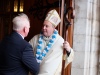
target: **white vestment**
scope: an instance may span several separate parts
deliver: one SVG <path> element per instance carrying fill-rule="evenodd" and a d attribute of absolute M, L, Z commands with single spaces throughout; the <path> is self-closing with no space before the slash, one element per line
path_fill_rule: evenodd
<path fill-rule="evenodd" d="M 40 70 L 38 75 L 61 75 L 62 63 L 63 50 L 63 46 L 64 40 L 60 35 L 57 35 L 57 37 L 54 43 L 49 51 L 43 59 L 40 65 Z M 37 35 L 33 37 L 33 38 L 28 42 L 32 45 L 34 53 L 36 53 L 36 48 L 38 43 L 39 35 Z M 66 53 L 66 65 L 65 63 L 66 67 L 70 62 L 72 62 L 74 55 L 73 49 L 71 49 L 71 52 L 69 56 L 68 57 Z M 43 50 L 46 45 L 47 43 L 44 39 L 43 44 L 44 42 L 43 46 Z"/>

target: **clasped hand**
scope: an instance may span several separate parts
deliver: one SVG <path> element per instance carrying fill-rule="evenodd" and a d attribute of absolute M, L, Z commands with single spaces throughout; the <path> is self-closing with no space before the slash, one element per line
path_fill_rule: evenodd
<path fill-rule="evenodd" d="M 65 48 L 67 52 L 70 52 L 71 48 L 68 42 L 66 41 L 64 41 L 63 46 L 63 48 Z"/>

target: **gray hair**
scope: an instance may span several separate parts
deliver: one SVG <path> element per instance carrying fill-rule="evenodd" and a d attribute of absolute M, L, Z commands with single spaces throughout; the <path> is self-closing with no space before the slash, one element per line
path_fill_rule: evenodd
<path fill-rule="evenodd" d="M 13 21 L 13 30 L 17 31 L 23 29 L 25 27 L 30 27 L 30 23 L 29 19 L 27 15 L 23 13 L 19 14 L 18 13 L 18 17 L 17 15 L 14 19 L 13 17 L 12 23 Z"/>

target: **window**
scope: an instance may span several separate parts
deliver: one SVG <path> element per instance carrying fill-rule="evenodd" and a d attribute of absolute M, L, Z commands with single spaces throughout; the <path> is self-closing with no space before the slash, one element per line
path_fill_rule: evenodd
<path fill-rule="evenodd" d="M 14 0 L 14 12 L 23 12 L 24 10 L 24 0 Z"/>

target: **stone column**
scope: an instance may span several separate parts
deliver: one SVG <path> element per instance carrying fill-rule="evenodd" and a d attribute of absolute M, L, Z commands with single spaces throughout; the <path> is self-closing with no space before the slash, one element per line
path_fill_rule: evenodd
<path fill-rule="evenodd" d="M 74 27 L 73 42 L 73 48 L 75 52 L 74 62 L 73 60 L 72 65 L 71 75 L 99 75 L 98 72 L 98 67 L 100 64 L 99 55 L 100 57 L 100 46 L 99 48 L 100 44 L 100 0 L 75 0 L 75 6 L 76 16 L 74 22 Z"/>

